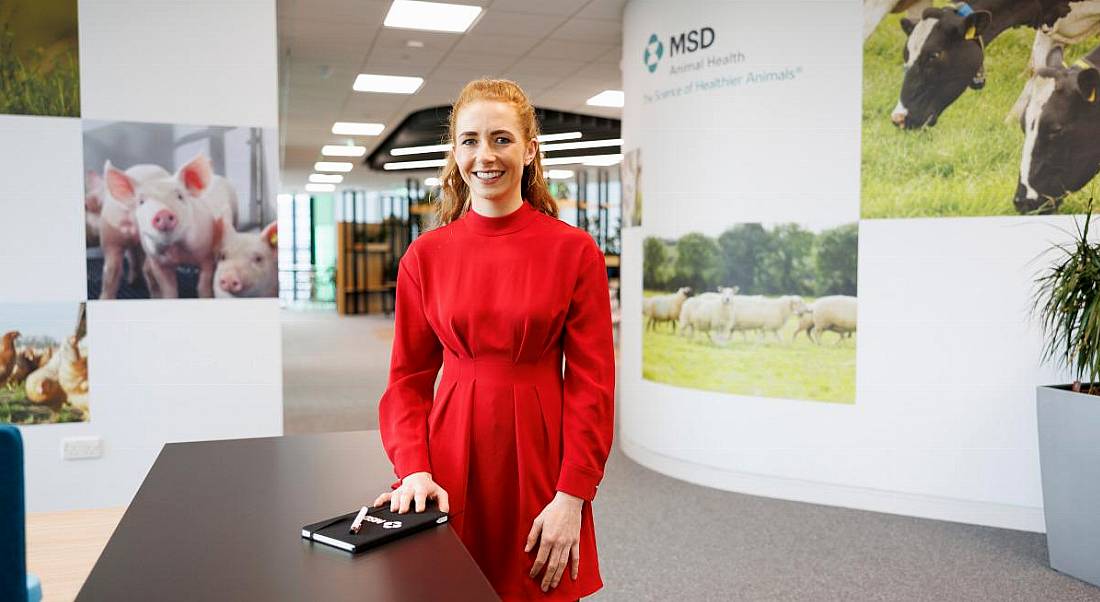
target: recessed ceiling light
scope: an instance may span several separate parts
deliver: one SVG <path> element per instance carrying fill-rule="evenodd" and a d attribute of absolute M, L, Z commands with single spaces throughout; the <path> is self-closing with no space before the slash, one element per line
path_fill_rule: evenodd
<path fill-rule="evenodd" d="M 388 27 L 457 33 L 466 32 L 482 12 L 481 7 L 475 6 L 408 0 L 394 0 L 384 20 L 384 26 Z"/>
<path fill-rule="evenodd" d="M 587 105 L 596 106 L 623 108 L 624 104 L 624 93 L 620 90 L 606 90 L 590 98 L 586 102 Z"/>
<path fill-rule="evenodd" d="M 622 146 L 622 139 L 607 139 L 605 140 L 595 140 L 575 142 L 571 142 L 548 144 L 541 146 L 540 149 L 547 152 L 557 150 L 571 150 L 587 148 L 594 148 L 614 146 Z"/>
<path fill-rule="evenodd" d="M 364 155 L 366 150 L 365 146 L 339 145 L 324 145 L 322 148 L 322 154 L 328 156 L 353 157 L 358 157 Z"/>
<path fill-rule="evenodd" d="M 429 177 L 424 180 L 424 184 L 427 186 L 440 186 L 441 182 L 440 178 L 436 177 Z"/>
<path fill-rule="evenodd" d="M 545 158 L 541 160 L 542 166 L 548 166 L 572 164 L 583 164 L 597 166 L 603 166 L 612 165 L 622 161 L 622 154 L 605 154 L 603 155 L 593 155 L 569 157 L 565 157 Z"/>
<path fill-rule="evenodd" d="M 446 164 L 446 159 L 434 159 L 432 160 L 411 161 L 399 162 L 390 162 L 383 165 L 383 170 L 393 170 L 416 169 L 442 167 Z"/>
<path fill-rule="evenodd" d="M 546 174 L 548 179 L 567 179 L 572 178 L 575 174 L 575 172 L 571 170 L 566 170 L 552 169 L 548 170 Z"/>
<path fill-rule="evenodd" d="M 418 40 L 410 39 L 406 41 L 406 46 L 410 48 L 422 48 L 425 46 L 423 42 Z"/>
<path fill-rule="evenodd" d="M 552 142 L 556 141 L 578 139 L 582 137 L 582 132 L 563 132 L 565 133 L 545 134 L 538 136 L 537 139 L 540 143 L 547 142 Z"/>
<path fill-rule="evenodd" d="M 394 148 L 388 152 L 393 156 L 399 156 L 445 152 L 450 151 L 451 147 L 449 144 L 438 144 L 436 145 L 429 145 L 405 147 Z M 537 139 L 540 143 L 581 138 L 582 136 L 581 132 L 564 132 L 566 133 L 548 134 L 538 136 Z"/>
<path fill-rule="evenodd" d="M 337 184 L 342 182 L 344 176 L 337 174 L 324 174 L 314 173 L 309 176 L 309 181 L 315 183 Z"/>
<path fill-rule="evenodd" d="M 421 87 L 424 81 L 422 77 L 372 74 L 359 74 L 353 85 L 353 90 L 363 92 L 389 93 L 396 94 L 413 94 Z"/>
<path fill-rule="evenodd" d="M 379 123 L 359 122 L 335 122 L 331 130 L 333 134 L 341 135 L 362 136 L 377 136 L 384 130 L 384 124 Z"/>
<path fill-rule="evenodd" d="M 438 152 L 445 152 L 450 150 L 450 144 L 440 144 L 436 145 L 430 145 L 394 148 L 389 151 L 392 156 L 399 156 L 419 154 L 424 154 Z"/>
<path fill-rule="evenodd" d="M 335 184 L 310 183 L 305 185 L 305 189 L 310 192 L 331 192 L 335 191 Z"/>
<path fill-rule="evenodd" d="M 318 172 L 350 172 L 353 168 L 353 164 L 349 162 L 320 162 L 316 162 L 313 169 Z"/>

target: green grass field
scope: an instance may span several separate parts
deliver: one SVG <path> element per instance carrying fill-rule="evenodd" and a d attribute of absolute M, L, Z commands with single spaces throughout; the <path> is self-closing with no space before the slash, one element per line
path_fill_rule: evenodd
<path fill-rule="evenodd" d="M 1006 123 L 1005 118 L 1026 83 L 1026 70 L 1035 30 L 1021 28 L 1004 32 L 986 48 L 986 87 L 982 90 L 968 90 L 944 112 L 935 127 L 917 131 L 900 131 L 890 121 L 890 114 L 897 102 L 902 80 L 902 51 L 906 38 L 899 25 L 900 16 L 894 14 L 883 21 L 865 44 L 864 55 L 862 130 L 862 218 L 1017 215 L 1012 203 L 1017 184 L 1023 138 L 1018 122 Z M 1100 189 L 1096 179 L 1083 190 L 1068 197 L 1061 206 L 1059 213 L 1084 213 L 1089 197 Z M 1093 38 L 1067 51 L 1067 60 L 1071 62 L 1097 45 Z"/>
<path fill-rule="evenodd" d="M 820 346 L 809 341 L 803 332 L 793 344 L 790 339 L 797 327 L 797 319 L 792 317 L 780 334 L 781 342 L 770 336 L 761 342 L 757 334 L 749 332 L 747 339 L 736 333 L 730 341 L 709 342 L 703 334 L 697 334 L 693 342 L 673 333 L 667 324 L 643 332 L 643 379 L 677 386 L 738 395 L 818 401 L 851 404 L 855 402 L 856 334 L 837 345 L 838 335 L 826 332 Z M 646 291 L 643 295 L 659 294 Z"/>
<path fill-rule="evenodd" d="M 0 387 L 0 423 L 25 424 L 35 424 L 77 422 L 88 420 L 82 410 L 69 405 L 63 406 L 60 411 L 55 413 L 50 409 L 28 401 L 23 386 L 8 384 Z"/>
<path fill-rule="evenodd" d="M 75 40 L 70 51 L 57 58 L 56 62 L 49 64 L 40 50 L 34 50 L 21 57 L 13 51 L 13 33 L 5 27 L 0 29 L 0 114 L 13 114 L 78 117 L 80 113 L 79 80 L 79 70 Z"/>

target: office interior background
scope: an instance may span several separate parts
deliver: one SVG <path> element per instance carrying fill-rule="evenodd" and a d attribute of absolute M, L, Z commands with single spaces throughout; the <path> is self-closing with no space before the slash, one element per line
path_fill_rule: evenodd
<path fill-rule="evenodd" d="M 412 240 L 431 227 L 449 107 L 463 84 L 482 75 L 517 80 L 539 111 L 544 162 L 562 220 L 589 232 L 605 254 L 617 337 L 616 446 L 594 505 L 606 600 L 938 599 L 1100 600 L 1100 417 L 1093 401 L 1078 418 L 1038 419 L 1038 389 L 1075 380 L 1068 366 L 1042 359 L 1046 338 L 1033 310 L 1037 281 L 1090 212 L 1096 171 L 1053 196 L 1029 165 L 1049 161 L 1034 136 L 1044 101 L 1015 106 L 1030 82 L 1037 31 L 1066 46 L 1061 76 L 1080 97 L 1067 105 L 1092 119 L 1088 54 L 1100 43 L 1090 1 L 1074 3 L 1086 33 L 1063 41 L 1051 25 L 970 18 L 997 3 L 976 1 L 963 10 L 935 2 L 700 0 L 454 0 L 480 10 L 458 31 L 422 30 L 425 20 L 387 26 L 394 0 L 17 1 L 0 4 L 0 51 L 21 57 L 22 76 L 0 55 L 0 335 L 18 330 L 0 351 L 32 366 L 20 378 L 0 364 L 0 420 L 20 425 L 25 455 L 28 569 L 42 576 L 46 599 L 71 599 L 165 443 L 377 429 L 377 401 L 386 386 L 397 263 Z M 214 189 L 232 217 L 225 236 L 263 254 L 263 269 L 248 265 L 252 255 L 219 259 L 208 299 L 199 269 L 187 264 L 163 278 L 147 277 L 114 199 L 145 178 L 176 177 Z M 937 22 L 951 44 L 985 33 L 982 62 L 964 90 L 941 102 L 903 91 L 926 65 L 915 59 Z M 1098 552 L 1055 571 L 1053 521 L 1069 516 L 1068 547 Z M 730 317 L 682 313 L 704 291 L 732 303 Z M 81 546 L 67 549 L 52 527 L 65 521 L 94 526 Z M 1093 157 L 1097 138 L 1085 137 L 1056 157 Z M 30 377 L 56 355 L 63 363 L 53 385 Z M 1041 433 L 1058 420 L 1082 433 Z M 1056 455 L 1068 457 L 1072 472 L 1045 464 Z"/>

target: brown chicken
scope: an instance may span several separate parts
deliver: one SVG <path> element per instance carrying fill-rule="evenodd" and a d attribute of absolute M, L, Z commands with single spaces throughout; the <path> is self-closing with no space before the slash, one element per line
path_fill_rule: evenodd
<path fill-rule="evenodd" d="M 16 354 L 15 342 L 21 334 L 17 331 L 10 331 L 5 333 L 0 341 L 0 386 L 6 384 L 15 370 L 17 353 Z"/>

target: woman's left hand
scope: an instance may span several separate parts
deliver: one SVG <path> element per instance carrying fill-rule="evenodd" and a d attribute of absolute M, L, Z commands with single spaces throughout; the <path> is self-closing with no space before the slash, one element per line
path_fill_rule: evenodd
<path fill-rule="evenodd" d="M 579 539 L 583 499 L 558 491 L 554 498 L 534 520 L 526 543 L 525 552 L 530 552 L 538 542 L 539 547 L 536 559 L 529 574 L 530 578 L 536 578 L 545 565 L 546 569 L 541 585 L 542 591 L 546 592 L 550 588 L 557 586 L 566 567 L 572 559 L 571 577 L 575 580 L 578 575 L 580 561 Z"/>

